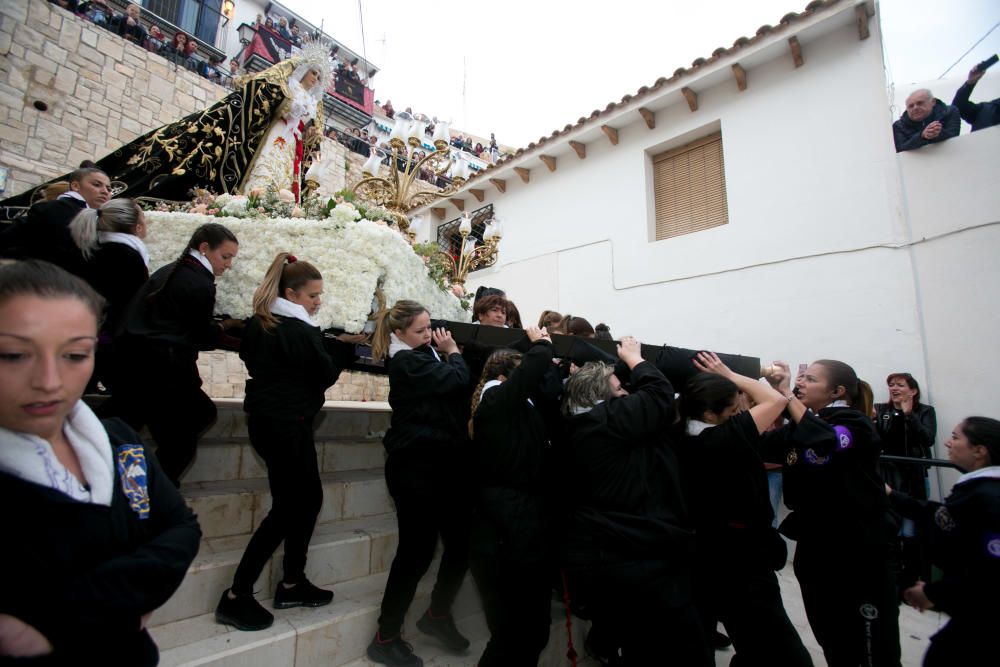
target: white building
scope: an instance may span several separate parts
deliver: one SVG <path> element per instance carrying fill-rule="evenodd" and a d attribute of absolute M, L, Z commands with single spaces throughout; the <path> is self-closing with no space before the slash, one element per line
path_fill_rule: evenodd
<path fill-rule="evenodd" d="M 455 197 L 466 211 L 491 204 L 506 228 L 497 265 L 470 275 L 469 290 L 481 284 L 504 288 L 528 322 L 548 308 L 608 323 L 615 337 L 632 333 L 645 342 L 711 349 L 803 363 L 822 357 L 846 360 L 874 386 L 877 400 L 887 400 L 884 379 L 889 372 L 909 371 L 922 382 L 925 400 L 938 408 L 938 450 L 956 422 L 970 414 L 1000 415 L 990 382 L 1000 371 L 993 337 L 1000 326 L 1000 266 L 996 260 L 1000 246 L 999 127 L 963 136 L 898 156 L 894 150 L 884 72 L 880 28 L 874 3 L 827 0 L 716 53 L 537 142 L 470 179 Z M 440 223 L 460 215 L 453 202 L 429 206 Z M 977 98 L 988 99 L 997 75 L 991 71 L 977 89 Z M 949 102 L 957 86 L 939 82 L 938 96 Z M 693 226 L 715 226 L 666 238 Z M 698 189 L 712 201 L 698 205 Z"/>

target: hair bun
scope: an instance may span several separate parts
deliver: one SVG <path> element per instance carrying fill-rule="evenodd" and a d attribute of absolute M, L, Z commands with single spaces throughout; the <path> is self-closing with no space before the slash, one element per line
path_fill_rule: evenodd
<path fill-rule="evenodd" d="M 289 264 L 295 263 L 298 259 L 293 255 L 288 255 L 285 261 Z"/>

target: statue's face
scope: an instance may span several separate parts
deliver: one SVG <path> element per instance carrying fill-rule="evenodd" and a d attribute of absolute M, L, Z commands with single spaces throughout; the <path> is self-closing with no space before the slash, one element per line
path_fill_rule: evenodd
<path fill-rule="evenodd" d="M 319 79 L 318 73 L 314 70 L 308 70 L 302 78 L 300 83 L 305 90 L 309 90 L 313 87 L 318 83 Z"/>

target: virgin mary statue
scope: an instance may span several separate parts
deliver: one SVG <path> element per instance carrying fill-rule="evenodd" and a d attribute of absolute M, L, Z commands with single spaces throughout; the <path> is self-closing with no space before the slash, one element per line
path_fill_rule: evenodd
<path fill-rule="evenodd" d="M 311 120 L 322 126 L 322 96 L 332 77 L 328 46 L 312 41 L 304 47 L 301 55 L 281 62 L 260 73 L 237 78 L 236 90 L 208 108 L 147 133 L 97 161 L 97 166 L 126 187 L 115 192 L 115 196 L 144 196 L 168 200 L 188 200 L 192 189 L 203 188 L 218 193 L 244 193 L 253 188 L 271 187 L 292 190 L 297 196 L 305 125 Z M 28 206 L 35 189 L 0 202 L 0 206 Z M 68 173 L 41 185 L 68 180 Z"/>

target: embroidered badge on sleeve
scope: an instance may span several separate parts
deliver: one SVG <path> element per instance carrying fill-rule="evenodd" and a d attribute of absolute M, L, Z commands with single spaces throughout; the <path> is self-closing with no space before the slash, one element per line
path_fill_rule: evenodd
<path fill-rule="evenodd" d="M 849 449 L 853 446 L 853 437 L 848 428 L 838 425 L 833 427 L 835 433 L 837 438 L 837 451 L 843 451 Z"/>
<path fill-rule="evenodd" d="M 1000 559 L 1000 534 L 993 533 L 986 535 L 986 551 L 989 556 Z"/>
<path fill-rule="evenodd" d="M 116 450 L 116 464 L 123 491 L 131 507 L 141 521 L 149 518 L 149 499 L 147 481 L 147 464 L 143 447 L 139 445 L 131 445 L 127 444 L 119 446 Z"/>

